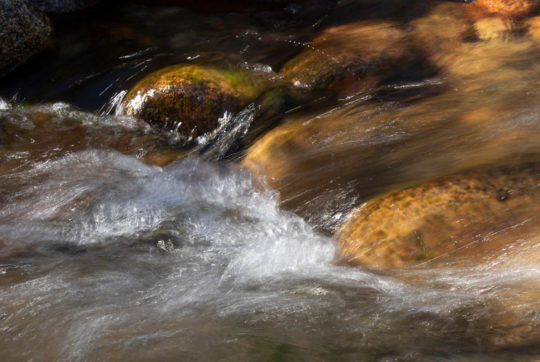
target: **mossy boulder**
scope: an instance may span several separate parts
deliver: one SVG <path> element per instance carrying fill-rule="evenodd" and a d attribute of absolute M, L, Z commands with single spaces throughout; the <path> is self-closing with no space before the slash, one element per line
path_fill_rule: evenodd
<path fill-rule="evenodd" d="M 49 19 L 24 1 L 20 0 L 3 0 L 0 4 L 0 76 L 4 75 L 11 70 L 46 48 L 50 41 L 52 33 L 52 27 Z"/>
<path fill-rule="evenodd" d="M 219 119 L 227 112 L 235 113 L 256 99 L 269 83 L 265 79 L 246 71 L 221 69 L 205 66 L 181 64 L 168 67 L 152 73 L 144 78 L 131 89 L 123 101 L 122 108 L 126 114 L 136 116 L 154 125 L 173 129 L 188 142 L 214 129 L 219 125 Z"/>
<path fill-rule="evenodd" d="M 499 251 L 517 241 L 524 235 L 537 234 L 540 230 L 540 165 L 533 164 L 517 167 L 504 168 L 482 172 L 474 172 L 447 177 L 392 193 L 369 201 L 359 207 L 337 233 L 338 258 L 349 264 L 360 265 L 375 269 L 390 269 L 411 266 L 428 261 L 451 261 L 460 258 L 476 262 Z"/>
<path fill-rule="evenodd" d="M 306 46 L 306 49 L 297 56 L 289 61 L 282 67 L 281 72 L 285 80 L 298 87 L 321 88 L 341 88 L 355 82 L 357 86 L 368 87 L 374 85 L 384 73 L 393 71 L 398 66 L 403 67 L 404 63 L 414 58 L 404 33 L 396 24 L 389 22 L 376 22 L 362 21 L 327 29 Z"/>

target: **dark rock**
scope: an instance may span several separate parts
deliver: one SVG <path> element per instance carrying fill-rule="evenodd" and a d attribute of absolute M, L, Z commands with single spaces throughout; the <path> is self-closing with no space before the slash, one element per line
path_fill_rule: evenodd
<path fill-rule="evenodd" d="M 100 0 L 29 0 L 29 3 L 38 9 L 44 12 L 51 13 L 63 13 L 70 12 L 78 10 L 97 4 Z"/>
<path fill-rule="evenodd" d="M 5 0 L 0 3 L 0 76 L 5 74 L 45 48 L 49 42 L 52 32 L 51 24 L 48 18 L 21 0 Z"/>

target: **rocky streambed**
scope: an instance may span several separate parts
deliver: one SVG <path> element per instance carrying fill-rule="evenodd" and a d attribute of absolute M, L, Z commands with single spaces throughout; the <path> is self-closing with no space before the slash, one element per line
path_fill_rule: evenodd
<path fill-rule="evenodd" d="M 540 226 L 538 203 L 540 196 L 540 31 L 539 3 L 535 0 L 415 1 L 328 0 L 211 2 L 175 1 L 36 1 L 10 0 L 0 3 L 0 337 L 1 360 L 529 360 L 540 359 Z"/>

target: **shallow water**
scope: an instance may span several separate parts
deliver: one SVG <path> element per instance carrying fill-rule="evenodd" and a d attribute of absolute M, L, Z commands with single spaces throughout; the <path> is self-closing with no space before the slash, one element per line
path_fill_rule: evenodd
<path fill-rule="evenodd" d="M 309 45 L 304 42 L 326 26 L 360 18 L 398 21 L 405 30 L 408 21 L 426 15 L 429 7 L 421 2 L 404 10 L 399 2 L 353 1 L 325 8 L 267 10 L 246 21 L 253 10 L 234 10 L 227 15 L 175 7 L 149 8 L 140 5 L 104 6 L 111 13 L 95 21 L 90 13 L 57 19 L 60 49 L 33 62 L 3 80 L 0 95 L 0 147 L 0 360 L 396 360 L 505 360 L 528 361 L 540 359 L 540 234 L 531 219 L 493 229 L 482 241 L 515 240 L 510 245 L 472 264 L 463 263 L 425 264 L 412 268 L 382 273 L 340 265 L 334 258 L 336 246 L 328 234 L 347 218 L 350 211 L 371 196 L 400 185 L 479 166 L 538 161 L 540 81 L 537 62 L 540 46 L 530 38 L 478 42 L 468 39 L 437 60 L 437 71 L 430 69 L 388 80 L 371 89 L 337 96 L 322 92 L 282 111 L 281 127 L 301 137 L 293 157 L 278 163 L 285 176 L 279 184 L 257 179 L 235 163 L 237 142 L 257 123 L 257 104 L 252 104 L 236 115 L 224 114 L 219 129 L 198 139 L 194 150 L 184 151 L 173 133 L 115 113 L 126 90 L 148 71 L 180 61 L 239 65 L 255 71 L 277 70 L 285 60 Z M 90 30 L 65 31 L 77 21 L 90 21 Z M 352 9 L 370 9 L 359 16 L 350 15 Z"/>
<path fill-rule="evenodd" d="M 30 170 L 3 176 L 2 183 L 24 184 L 29 178 L 40 181 L 13 192 L 0 211 L 0 232 L 2 236 L 1 305 L 4 359 L 24 359 L 36 356 L 30 345 L 38 347 L 42 359 L 161 358 L 179 357 L 199 359 L 362 358 L 400 357 L 405 359 L 458 357 L 471 358 L 490 332 L 486 315 L 508 283 L 533 283 L 538 286 L 538 264 L 523 266 L 523 270 L 481 270 L 471 273 L 445 273 L 443 286 L 412 287 L 387 277 L 333 264 L 334 245 L 332 241 L 314 232 L 301 218 L 279 210 L 273 195 L 254 192 L 248 174 L 193 158 L 175 163 L 164 169 L 145 165 L 133 158 L 110 151 L 87 150 L 73 153 L 51 162 L 36 163 Z M 538 299 L 526 309 L 538 310 Z M 485 359 L 501 355 L 488 352 Z"/>
<path fill-rule="evenodd" d="M 401 274 L 400 279 L 334 264 L 334 241 L 319 234 L 297 216 L 280 209 L 275 192 L 256 192 L 247 171 L 192 156 L 163 168 L 144 164 L 138 158 L 109 149 L 96 149 L 91 141 L 87 148 L 44 160 L 36 160 L 1 175 L 2 195 L 0 211 L 0 310 L 3 347 L 0 354 L 4 360 L 43 359 L 245 359 L 250 360 L 377 359 L 530 359 L 538 353 L 534 328 L 527 341 L 516 341 L 516 349 L 501 353 L 493 339 L 493 316 L 502 315 L 503 322 L 513 326 L 513 314 L 532 313 L 527 324 L 538 327 L 540 300 L 534 294 L 514 302 L 515 292 L 526 296 L 538 289 L 538 260 L 533 259 L 520 267 L 498 265 L 513 253 L 507 252 L 472 269 L 418 268 Z M 96 117 L 94 127 L 108 129 L 111 117 Z M 504 339 L 505 331 L 494 335 Z"/>

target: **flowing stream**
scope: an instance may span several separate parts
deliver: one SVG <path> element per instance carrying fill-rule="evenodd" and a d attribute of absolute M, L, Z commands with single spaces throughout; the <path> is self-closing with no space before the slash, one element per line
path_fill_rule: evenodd
<path fill-rule="evenodd" d="M 136 78 L 151 69 L 182 60 L 212 60 L 223 48 L 234 55 L 226 60 L 269 71 L 298 48 L 286 31 L 302 32 L 295 21 L 266 32 L 252 25 L 237 24 L 238 13 L 225 17 L 202 15 L 196 24 L 189 9 L 164 7 L 154 10 L 126 4 L 104 19 L 94 20 L 91 30 L 118 36 L 95 43 L 81 28 L 73 34 L 61 33 L 78 19 L 60 18 L 58 25 L 63 52 L 56 58 L 46 55 L 37 71 L 27 67 L 6 79 L 0 97 L 0 360 L 146 360 L 315 361 L 320 360 L 429 361 L 531 361 L 540 358 L 540 242 L 536 230 L 514 225 L 516 243 L 474 266 L 421 266 L 384 274 L 342 265 L 335 261 L 336 246 L 328 231 L 344 219 L 360 199 L 351 199 L 345 182 L 352 165 L 367 165 L 361 187 L 367 198 L 382 188 L 505 159 L 538 160 L 539 46 L 518 43 L 518 50 L 501 43 L 493 51 L 511 53 L 496 70 L 517 72 L 511 87 L 503 76 L 466 74 L 454 84 L 442 75 L 387 84 L 378 89 L 328 102 L 305 118 L 325 151 L 337 146 L 336 154 L 347 154 L 340 163 L 315 169 L 322 181 L 343 174 L 344 186 L 328 196 L 338 203 L 310 218 L 282 207 L 279 191 L 255 184 L 249 171 L 222 159 L 252 126 L 256 107 L 253 103 L 236 115 L 224 114 L 218 129 L 200 138 L 198 146 L 190 152 L 179 152 L 177 160 L 162 168 L 149 161 L 157 151 L 175 152 L 175 133 L 155 129 L 135 118 L 115 114 L 118 104 Z M 478 104 L 499 106 L 490 127 L 464 119 Z M 321 120 L 345 120 L 343 124 L 328 122 L 339 129 L 336 144 L 316 127 Z M 315 27 L 328 19 L 314 10 L 304 13 L 301 24 Z M 361 135 L 351 132 L 350 123 L 364 121 Z M 367 154 L 364 147 L 380 147 L 386 154 Z M 89 66 L 113 48 L 109 61 Z M 290 177 L 301 179 L 310 172 L 299 168 Z M 492 239 L 505 230 L 495 230 Z"/>
<path fill-rule="evenodd" d="M 139 159 L 109 148 L 117 142 L 113 129 L 120 127 L 124 134 L 141 128 L 139 137 L 148 137 L 144 126 L 133 120 L 78 112 L 79 122 L 87 121 L 85 148 L 61 150 L 59 143 L 41 144 L 56 156 L 32 161 L 32 151 L 4 150 L 4 154 L 19 161 L 0 176 L 2 203 L 0 210 L 0 321 L 3 347 L 0 352 L 3 361 L 35 359 L 38 350 L 40 360 L 63 359 L 177 359 L 204 360 L 213 359 L 268 360 L 359 359 L 448 359 L 503 360 L 515 355 L 531 359 L 537 351 L 534 346 L 504 353 L 492 348 L 490 323 L 499 303 L 511 302 L 516 294 L 504 295 L 516 285 L 528 285 L 525 291 L 538 290 L 539 264 L 525 264 L 520 268 L 500 266 L 496 259 L 472 269 L 415 269 L 407 272 L 412 280 L 420 274 L 430 283 L 411 284 L 363 270 L 334 264 L 334 241 L 314 231 L 302 218 L 279 209 L 275 192 L 256 192 L 248 172 L 193 155 L 162 168 L 145 164 Z M 31 128 L 22 110 L 12 109 L 4 102 L 3 115 L 21 127 Z M 539 299 L 531 298 L 512 308 L 530 315 L 531 321 L 538 320 Z M 64 104 L 45 108 L 61 120 L 69 114 Z M 539 246 L 532 245 L 517 253 L 526 253 Z M 513 253 L 507 252 L 499 257 L 503 261 Z"/>

